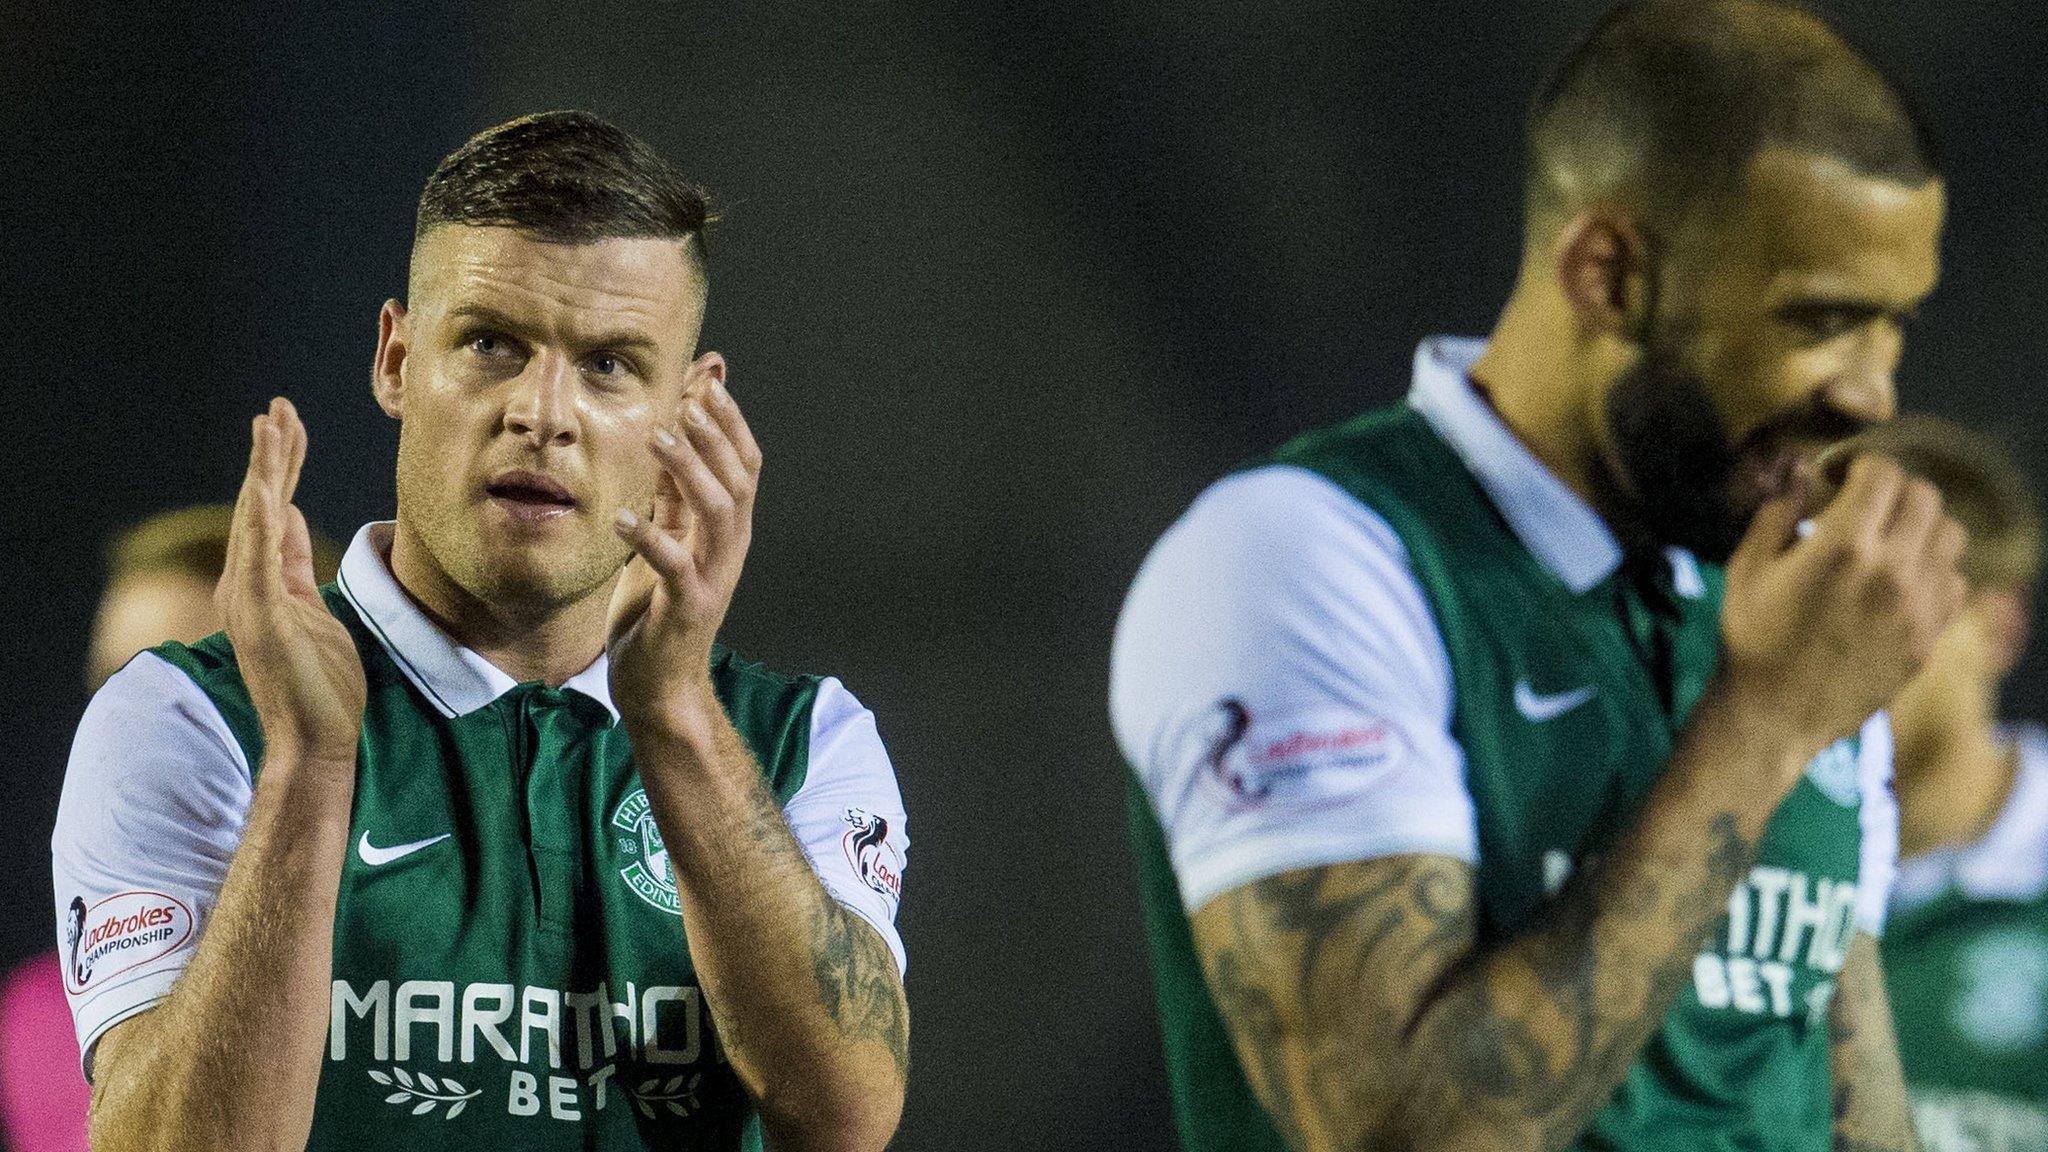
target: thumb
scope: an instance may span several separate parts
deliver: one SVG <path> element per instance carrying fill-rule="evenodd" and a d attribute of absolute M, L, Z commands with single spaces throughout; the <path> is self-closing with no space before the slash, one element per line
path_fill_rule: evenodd
<path fill-rule="evenodd" d="M 1785 553 L 1798 540 L 1798 528 L 1806 501 L 1803 486 L 1795 486 L 1794 490 L 1767 501 L 1757 512 L 1729 561 L 1730 569 L 1766 562 Z"/>

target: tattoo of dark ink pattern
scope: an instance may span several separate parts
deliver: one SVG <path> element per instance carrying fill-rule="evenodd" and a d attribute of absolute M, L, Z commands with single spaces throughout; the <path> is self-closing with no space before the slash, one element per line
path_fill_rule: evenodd
<path fill-rule="evenodd" d="M 1292 1148 L 1320 1150 L 1478 1127 L 1528 1147 L 1559 1148 L 1578 1135 L 1619 1083 L 1690 974 L 1695 944 L 1714 928 L 1755 851 L 1732 812 L 1710 817 L 1705 857 L 1666 860 L 1626 844 L 1575 878 L 1521 935 L 1504 944 L 1481 946 L 1477 877 L 1471 866 L 1439 857 L 1400 857 L 1284 873 L 1227 893 L 1197 913 L 1200 954 L 1213 998 L 1228 1025 L 1247 1078 Z M 1617 875 L 1616 856 L 1637 856 Z"/>
<path fill-rule="evenodd" d="M 1896 1068 L 1895 1034 L 1880 1022 L 1889 1020 L 1889 1008 L 1882 991 L 1882 975 L 1867 937 L 1854 940 L 1847 966 L 1838 974 L 1834 997 L 1826 1016 L 1831 1065 L 1833 1152 L 1917 1152 L 1919 1145 L 1903 1095 L 1903 1081 Z M 1887 1100 L 1886 1088 L 1892 1089 L 1897 1097 Z"/>
<path fill-rule="evenodd" d="M 881 1043 L 892 1053 L 899 1075 L 907 1078 L 909 1063 L 909 1020 L 901 983 L 896 976 L 895 960 L 878 934 L 845 907 L 830 899 L 813 917 L 814 974 L 823 1007 L 844 1036 L 852 1040 Z"/>
<path fill-rule="evenodd" d="M 889 1050 L 900 1076 L 907 1078 L 909 1062 L 909 1021 L 904 989 L 892 953 L 877 931 L 828 894 L 820 892 L 820 904 L 812 913 L 808 924 L 813 972 L 821 1006 L 842 1035 L 852 1042 L 877 1042 Z M 810 861 L 791 830 L 765 780 L 755 780 L 751 817 L 741 834 L 750 845 L 773 861 L 772 868 L 784 874 L 814 876 Z M 728 1052 L 747 1050 L 750 1032 L 714 1012 L 714 1023 L 721 1044 Z"/>

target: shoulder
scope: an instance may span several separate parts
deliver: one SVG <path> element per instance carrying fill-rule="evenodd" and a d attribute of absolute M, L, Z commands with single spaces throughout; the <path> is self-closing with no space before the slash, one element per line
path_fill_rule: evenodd
<path fill-rule="evenodd" d="M 239 757 L 243 752 L 224 714 L 223 696 L 232 708 L 235 696 L 246 703 L 247 696 L 237 676 L 232 678 L 233 692 L 220 691 L 226 683 L 219 674 L 211 675 L 198 663 L 201 646 L 168 645 L 138 653 L 94 694 L 79 724 L 77 741 L 92 748 L 105 739 L 139 751 L 149 751 L 149 741 L 179 733 L 212 737 Z"/>
<path fill-rule="evenodd" d="M 1132 589 L 1131 601 L 1199 595 L 1227 597 L 1253 606 L 1286 589 L 1314 598 L 1357 588 L 1354 578 L 1363 571 L 1378 574 L 1371 583 L 1411 584 L 1405 543 L 1381 514 L 1320 473 L 1290 464 L 1273 464 L 1227 476 L 1204 491 L 1160 539 L 1142 565 Z"/>
<path fill-rule="evenodd" d="M 714 647 L 711 668 L 713 686 L 735 729 L 747 741 L 777 795 L 785 802 L 803 783 L 810 771 L 821 696 L 830 680 L 820 675 L 788 673 L 773 670 L 721 645 Z"/>
<path fill-rule="evenodd" d="M 1212 486 L 1162 538 L 1142 565 L 1118 618 L 1111 654 L 1111 710 L 1127 748 L 1145 742 L 1139 731 L 1187 698 L 1215 699 L 1297 694 L 1290 685 L 1356 683 L 1359 695 L 1411 694 L 1448 697 L 1448 663 L 1432 609 L 1413 571 L 1402 539 L 1380 514 L 1317 473 L 1289 465 L 1272 465 L 1230 476 Z"/>
<path fill-rule="evenodd" d="M 779 672 L 753 661 L 722 645 L 713 647 L 711 667 L 713 687 L 730 712 L 747 714 L 751 721 L 772 723 L 797 713 L 809 714 L 824 676 Z"/>
<path fill-rule="evenodd" d="M 207 697 L 248 763 L 257 764 L 262 760 L 263 737 L 256 711 L 240 672 L 235 653 L 225 633 L 216 633 L 190 645 L 170 641 L 146 652 L 180 674 L 184 682 Z"/>

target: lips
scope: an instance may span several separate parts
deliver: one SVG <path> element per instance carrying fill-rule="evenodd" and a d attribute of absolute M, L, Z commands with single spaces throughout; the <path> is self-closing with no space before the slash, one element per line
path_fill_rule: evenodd
<path fill-rule="evenodd" d="M 578 501 L 562 483 L 548 475 L 527 470 L 510 470 L 496 475 L 485 484 L 485 493 L 498 505 L 517 518 L 529 521 L 547 519 L 566 514 L 578 507 Z"/>

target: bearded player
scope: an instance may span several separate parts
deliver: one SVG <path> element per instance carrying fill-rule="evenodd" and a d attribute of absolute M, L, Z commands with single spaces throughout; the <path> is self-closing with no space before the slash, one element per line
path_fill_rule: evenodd
<path fill-rule="evenodd" d="M 1961 565 L 1971 587 L 1964 609 L 1943 635 L 1928 663 L 1892 704 L 1902 852 L 1882 952 L 1906 1079 L 1923 1143 L 1934 1152 L 2011 1152 L 2048 1147 L 2048 735 L 2038 723 L 2000 724 L 1999 692 L 2025 650 L 2043 543 L 2039 501 L 2006 452 L 1989 439 L 1937 420 L 1914 417 L 1884 428 L 1881 448 L 1942 490 L 1945 505 L 1970 534 Z"/>
<path fill-rule="evenodd" d="M 1874 938 L 1897 842 L 1883 705 L 1920 664 L 1963 595 L 1955 563 L 1964 539 L 1932 489 L 1878 454 L 1856 458 L 1838 495 L 1809 509 L 1803 462 L 1833 440 L 1892 415 L 1903 324 L 1935 284 L 1944 191 L 1927 137 L 1899 92 L 1814 16 L 1754 0 L 1625 3 L 1602 18 L 1539 94 L 1530 127 L 1525 250 L 1516 286 L 1487 341 L 1435 338 L 1421 344 L 1407 403 L 1311 435 L 1208 489 L 1153 549 L 1127 598 L 1114 645 L 1110 706 L 1133 776 L 1133 825 L 1178 1119 L 1189 1149 L 1875 1149 L 1913 1146 Z"/>
<path fill-rule="evenodd" d="M 899 792 L 872 718 L 836 680 L 775 675 L 713 644 L 744 561 L 761 459 L 716 353 L 696 352 L 706 293 L 703 195 L 642 143 L 587 113 L 546 113 L 489 129 L 442 162 L 422 193 L 406 303 L 384 304 L 373 371 L 375 401 L 400 424 L 397 518 L 359 532 L 332 587 L 315 587 L 304 519 L 292 505 L 308 433 L 283 399 L 258 418 L 219 595 L 225 634 L 139 655 L 91 703 L 74 746 L 54 843 L 57 904 L 87 906 L 68 990 L 93 1092 L 95 1148 L 675 1148 L 880 1149 L 900 1116 L 908 1054 L 901 947 L 893 925 L 905 847 Z M 887 820 L 892 840 L 845 852 L 850 812 Z"/>

